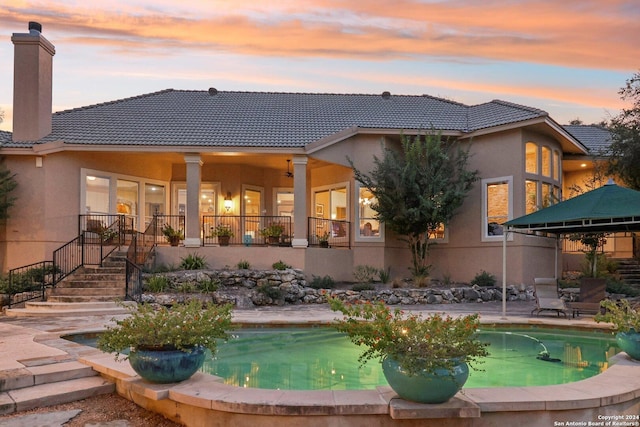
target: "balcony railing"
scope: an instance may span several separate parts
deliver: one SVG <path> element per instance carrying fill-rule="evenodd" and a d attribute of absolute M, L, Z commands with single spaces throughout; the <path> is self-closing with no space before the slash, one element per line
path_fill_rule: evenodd
<path fill-rule="evenodd" d="M 291 216 L 243 216 L 227 215 L 211 216 L 205 215 L 202 219 L 202 238 L 205 246 L 218 245 L 224 246 L 231 245 L 243 245 L 247 246 L 258 245 L 290 246 L 293 232 Z"/>
<path fill-rule="evenodd" d="M 350 226 L 350 222 L 343 220 L 334 220 L 312 217 L 308 217 L 308 236 L 309 246 L 328 247 L 344 247 L 351 248 Z"/>

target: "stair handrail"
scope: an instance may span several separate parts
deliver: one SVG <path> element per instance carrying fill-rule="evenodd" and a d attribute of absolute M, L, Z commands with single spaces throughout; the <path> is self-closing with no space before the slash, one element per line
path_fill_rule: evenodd
<path fill-rule="evenodd" d="M 156 246 L 156 236 L 158 233 L 158 222 L 157 217 L 155 215 L 147 227 L 144 232 L 134 232 L 127 252 L 126 265 L 126 274 L 125 299 L 130 300 L 139 301 L 142 291 L 142 267 Z"/>
<path fill-rule="evenodd" d="M 9 295 L 6 304 L 10 309 L 12 305 L 20 304 L 35 299 L 45 299 L 46 289 L 53 286 L 55 271 L 52 260 L 39 262 L 9 270 L 9 277 L 6 292 Z"/>

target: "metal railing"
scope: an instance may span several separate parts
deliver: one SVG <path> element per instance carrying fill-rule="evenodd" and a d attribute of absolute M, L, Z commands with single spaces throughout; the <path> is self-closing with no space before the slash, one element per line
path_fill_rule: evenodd
<path fill-rule="evenodd" d="M 131 241 L 128 248 L 126 262 L 125 299 L 130 300 L 139 301 L 142 294 L 142 270 L 141 266 L 145 264 L 156 245 L 156 235 L 158 228 L 158 219 L 155 215 L 152 220 L 144 232 L 136 232 L 131 235 Z"/>
<path fill-rule="evenodd" d="M 204 246 L 219 245 L 223 246 L 230 245 L 243 245 L 247 246 L 256 245 L 290 246 L 293 233 L 291 216 L 246 216 L 226 215 L 212 216 L 204 215 L 202 219 L 202 237 Z"/>
<path fill-rule="evenodd" d="M 54 251 L 53 256 L 53 265 L 56 272 L 54 286 L 60 281 L 84 265 L 102 265 L 102 262 L 116 249 L 120 246 L 121 238 L 119 234 L 112 238 L 106 238 L 93 232 L 83 231 L 79 236 Z"/>
<path fill-rule="evenodd" d="M 184 239 L 185 223 L 185 215 L 154 215 L 153 219 L 145 231 L 145 235 L 153 237 L 154 244 L 169 244 L 169 241 L 163 233 L 163 229 L 168 226 L 169 226 L 175 230 L 182 232 L 182 236 Z"/>
<path fill-rule="evenodd" d="M 350 222 L 342 220 L 334 220 L 312 217 L 308 217 L 308 236 L 309 246 L 330 247 L 344 247 L 351 248 Z"/>
<path fill-rule="evenodd" d="M 117 234 L 121 236 L 132 233 L 135 229 L 135 219 L 134 217 L 121 214 L 85 214 L 79 215 L 78 230 L 79 235 L 85 231 L 97 234 L 104 238 L 114 237 Z"/>
<path fill-rule="evenodd" d="M 142 271 L 139 265 L 130 261 L 129 259 L 126 259 L 126 272 L 125 279 L 126 283 L 125 292 L 125 300 L 132 300 L 138 302 L 140 302 L 143 289 L 142 275 Z"/>
<path fill-rule="evenodd" d="M 44 261 L 12 269 L 9 272 L 9 279 L 7 292 L 9 296 L 7 305 L 10 309 L 12 305 L 22 304 L 28 301 L 39 299 L 44 301 L 47 288 L 53 287 L 55 282 L 56 270 L 52 261 Z"/>

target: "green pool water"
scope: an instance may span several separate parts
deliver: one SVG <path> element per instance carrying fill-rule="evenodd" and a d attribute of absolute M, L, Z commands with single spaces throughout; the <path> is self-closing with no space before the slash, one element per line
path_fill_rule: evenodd
<path fill-rule="evenodd" d="M 357 360 L 361 350 L 344 336 L 330 328 L 299 328 L 279 329 L 265 328 L 234 331 L 234 338 L 221 346 L 215 359 L 206 361 L 202 371 L 225 378 L 226 383 L 242 387 L 274 389 L 308 390 L 374 389 L 377 385 L 387 385 L 379 363 L 371 362 L 360 368 Z M 619 351 L 612 336 L 604 333 L 578 332 L 559 330 L 506 330 L 486 329 L 481 332 L 481 340 L 490 343 L 490 354 L 480 366 L 483 371 L 472 371 L 465 388 L 546 385 L 574 382 L 598 374 L 607 368 L 607 359 Z M 550 360 L 543 360 L 538 357 L 543 350 L 548 352 Z"/>
<path fill-rule="evenodd" d="M 241 387 L 272 389 L 311 390 L 373 389 L 377 386 L 387 384 L 379 363 L 372 361 L 360 368 L 358 360 L 361 349 L 352 343 L 343 335 L 328 327 L 299 328 L 265 328 L 244 328 L 233 331 L 233 339 L 219 345 L 219 350 L 215 358 L 206 360 L 202 368 L 204 372 L 224 378 L 225 383 Z M 483 371 L 472 371 L 464 388 L 549 385 L 573 382 L 588 378 L 601 372 L 608 367 L 607 360 L 619 350 L 612 335 L 600 332 L 547 329 L 505 329 L 483 328 L 480 335 L 481 340 L 489 343 L 489 356 L 479 366 Z M 95 346 L 96 336 L 80 335 L 65 337 L 73 341 Z M 543 360 L 538 356 L 545 351 L 549 354 L 548 360 Z"/>

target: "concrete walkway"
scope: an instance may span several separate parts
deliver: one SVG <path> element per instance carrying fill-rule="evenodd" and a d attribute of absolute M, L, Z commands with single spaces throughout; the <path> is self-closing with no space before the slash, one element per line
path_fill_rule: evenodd
<path fill-rule="evenodd" d="M 83 315 L 76 316 L 26 317 L 14 317 L 0 316 L 0 385 L 5 388 L 0 388 L 0 414 L 9 414 L 29 409 L 27 402 L 21 407 L 19 401 L 21 394 L 11 388 L 11 382 L 32 381 L 37 385 L 38 379 L 46 375 L 53 376 L 52 370 L 61 369 L 61 365 L 77 364 L 76 360 L 99 351 L 59 338 L 66 334 L 101 330 L 113 319 L 112 315 Z M 426 313 L 431 312 L 444 312 L 454 315 L 480 313 L 483 322 L 493 324 L 548 324 L 588 328 L 599 327 L 590 317 L 575 319 L 558 318 L 553 314 L 530 317 L 534 302 L 510 302 L 507 306 L 507 317 L 502 317 L 502 305 L 498 302 L 407 306 L 398 307 L 406 311 Z M 234 310 L 234 322 L 255 324 L 268 323 L 274 324 L 297 323 L 328 323 L 340 316 L 324 305 L 301 305 Z M 62 425 L 77 414 L 66 411 L 10 418 L 0 416 L 0 427 L 27 426 L 55 426 Z M 50 396 L 38 397 L 37 406 L 46 406 L 62 403 L 53 391 Z M 120 423 L 108 423 L 100 426 L 119 427 L 128 425 Z M 19 385 L 21 390 L 28 390 L 27 384 Z M 76 400 L 87 398 L 79 395 Z M 61 388 L 56 386 L 59 394 Z"/>

